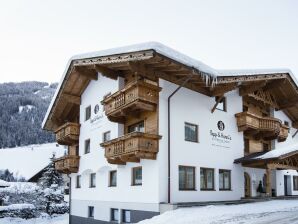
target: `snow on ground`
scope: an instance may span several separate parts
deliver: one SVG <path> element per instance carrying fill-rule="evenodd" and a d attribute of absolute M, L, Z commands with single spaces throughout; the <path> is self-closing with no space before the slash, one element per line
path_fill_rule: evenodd
<path fill-rule="evenodd" d="M 298 200 L 272 200 L 274 201 L 259 202 L 246 204 L 234 205 L 216 205 L 200 207 L 182 208 L 172 211 L 167 212 L 163 214 L 141 222 L 138 224 L 169 224 L 167 223 L 176 224 L 232 224 L 263 224 L 268 223 L 275 224 L 298 224 Z"/>
<path fill-rule="evenodd" d="M 67 224 L 69 223 L 68 219 L 69 215 L 67 214 L 63 215 L 61 215 L 50 218 L 51 217 L 46 216 L 42 218 L 30 219 L 26 220 L 18 218 L 6 218 L 0 219 L 0 224 L 9 224 L 7 223 L 14 224 Z"/>
<path fill-rule="evenodd" d="M 46 144 L 36 145 L 32 145 L 21 147 L 2 149 L 0 149 L 0 170 L 4 169 L 8 169 L 16 175 L 25 177 L 27 179 L 31 178 L 34 175 L 45 167 L 50 163 L 50 159 L 55 152 L 56 158 L 63 156 L 66 149 L 62 146 L 60 146 L 55 143 L 48 143 Z"/>
<path fill-rule="evenodd" d="M 9 187 L 10 185 L 10 183 L 0 179 L 0 187 Z"/>

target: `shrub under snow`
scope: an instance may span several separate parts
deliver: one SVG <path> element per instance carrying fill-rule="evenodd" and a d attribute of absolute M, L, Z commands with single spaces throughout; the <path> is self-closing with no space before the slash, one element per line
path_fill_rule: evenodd
<path fill-rule="evenodd" d="M 0 206 L 0 218 L 9 217 L 17 217 L 25 219 L 35 218 L 39 215 L 35 206 L 31 204 L 10 204 L 12 205 L 4 206 Z"/>

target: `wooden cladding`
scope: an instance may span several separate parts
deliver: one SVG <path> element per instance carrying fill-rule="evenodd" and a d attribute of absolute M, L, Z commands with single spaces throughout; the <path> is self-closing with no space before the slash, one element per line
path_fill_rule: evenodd
<path fill-rule="evenodd" d="M 67 174 L 73 173 L 77 173 L 78 172 L 79 164 L 80 157 L 78 156 L 69 155 L 65 156 L 55 160 L 54 162 L 55 164 L 55 169 L 59 172 Z"/>
<path fill-rule="evenodd" d="M 68 122 L 60 127 L 55 131 L 56 137 L 56 141 L 61 145 L 71 145 L 78 142 L 79 140 L 80 125 L 78 123 L 74 123 Z"/>
<path fill-rule="evenodd" d="M 289 127 L 283 124 L 282 123 L 279 119 L 271 117 L 264 117 L 250 113 L 246 111 L 246 112 L 239 113 L 235 115 L 237 119 L 238 131 L 244 131 L 246 135 L 251 136 L 252 136 L 256 139 L 260 139 L 269 140 L 277 139 L 281 142 L 286 140 L 288 136 L 288 131 Z"/>
<path fill-rule="evenodd" d="M 138 162 L 142 159 L 156 159 L 156 155 L 158 152 L 158 141 L 161 137 L 158 135 L 139 132 L 134 132 L 125 135 L 121 137 L 102 143 L 101 146 L 105 148 L 105 156 L 109 163 L 116 164 L 124 164 L 127 162 Z"/>
<path fill-rule="evenodd" d="M 160 87 L 146 82 L 142 80 L 140 80 L 129 84 L 121 90 L 109 96 L 102 101 L 105 109 L 105 112 L 109 120 L 119 122 L 124 122 L 126 116 L 135 112 L 155 111 L 158 101 Z"/>

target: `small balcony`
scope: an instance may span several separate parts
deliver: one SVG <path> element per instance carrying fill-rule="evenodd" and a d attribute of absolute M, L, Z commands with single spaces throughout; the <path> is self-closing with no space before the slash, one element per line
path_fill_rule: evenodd
<path fill-rule="evenodd" d="M 71 145 L 77 143 L 79 140 L 80 125 L 77 123 L 73 123 L 69 122 L 59 127 L 55 132 L 56 136 L 56 140 L 58 144 L 65 145 Z"/>
<path fill-rule="evenodd" d="M 79 164 L 80 158 L 79 156 L 67 155 L 66 156 L 59 158 L 55 160 L 54 161 L 55 165 L 55 169 L 59 172 L 67 174 L 73 173 L 77 173 L 79 168 Z"/>
<path fill-rule="evenodd" d="M 148 159 L 155 160 L 158 152 L 158 140 L 162 137 L 158 135 L 139 132 L 133 132 L 112 140 L 102 143 L 101 146 L 105 148 L 105 156 L 110 164 L 126 164 L 126 162 L 138 162 L 142 159 Z"/>
<path fill-rule="evenodd" d="M 121 90 L 109 96 L 102 101 L 105 111 L 106 115 L 110 121 L 123 123 L 127 115 L 132 113 L 136 114 L 145 111 L 154 111 L 158 102 L 159 92 L 161 88 L 156 85 L 151 84 L 144 81 L 136 81 L 136 82 L 129 84 Z"/>
<path fill-rule="evenodd" d="M 263 117 L 247 112 L 243 112 L 235 115 L 237 120 L 238 129 L 239 133 L 240 131 L 244 131 L 246 135 L 252 136 L 256 139 L 272 140 L 276 139 L 279 141 L 284 141 L 287 139 L 288 135 L 288 129 L 289 129 L 286 125 L 282 124 L 281 120 L 278 119 L 273 117 Z"/>

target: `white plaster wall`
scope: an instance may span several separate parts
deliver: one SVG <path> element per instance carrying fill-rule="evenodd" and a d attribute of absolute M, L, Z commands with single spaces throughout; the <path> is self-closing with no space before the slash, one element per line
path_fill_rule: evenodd
<path fill-rule="evenodd" d="M 242 100 L 239 96 L 237 91 L 230 92 L 227 96 L 227 112 L 216 110 L 211 114 L 211 110 L 215 103 L 215 99 L 195 92 L 188 89 L 182 88 L 174 96 L 171 101 L 171 192 L 172 202 L 183 202 L 227 200 L 236 200 L 241 198 L 244 194 L 244 185 L 243 168 L 239 165 L 234 164 L 234 160 L 243 156 L 244 151 L 243 134 L 238 131 L 234 114 L 242 111 Z M 160 133 L 163 137 L 160 143 L 160 155 L 166 158 L 167 142 L 167 98 L 174 90 L 177 86 L 166 81 L 160 80 L 160 86 L 163 88 L 160 97 L 159 125 Z M 196 166 L 196 191 L 179 191 L 178 174 L 178 165 Z M 200 167 L 215 168 L 215 191 L 200 191 Z M 225 125 L 225 130 L 222 132 L 229 135 L 233 138 L 229 144 L 224 144 L 229 148 L 225 148 L 212 145 L 213 143 L 210 131 L 218 132 L 217 123 L 220 119 Z M 232 171 L 232 191 L 218 191 L 218 169 L 228 169 Z M 184 121 L 199 125 L 199 143 L 188 142 L 184 140 Z M 163 196 L 167 189 L 166 181 L 167 179 L 167 174 L 164 169 L 160 174 L 161 192 Z M 166 170 L 166 163 L 164 167 Z"/>
<path fill-rule="evenodd" d="M 98 81 L 91 81 L 81 97 L 80 116 L 80 125 L 81 123 L 79 145 L 80 165 L 78 174 L 72 174 L 72 200 L 83 200 L 87 202 L 101 203 L 106 201 L 124 203 L 143 203 L 145 207 L 139 206 L 139 210 L 146 210 L 146 203 L 154 204 L 159 204 L 158 179 L 158 170 L 157 161 L 151 160 L 143 160 L 139 163 L 128 163 L 125 165 L 112 165 L 107 162 L 104 156 L 104 149 L 99 146 L 102 141 L 102 134 L 107 131 L 111 131 L 111 139 L 116 138 L 123 133 L 123 125 L 112 122 L 108 120 L 103 111 L 103 107 L 100 103 L 104 95 L 110 92 L 114 93 L 123 84 L 121 80 L 116 81 L 99 75 Z M 132 167 L 142 166 L 143 178 L 142 186 L 131 186 L 131 173 Z M 109 170 L 117 170 L 117 187 L 109 187 Z M 89 188 L 89 176 L 92 172 L 96 173 L 96 188 Z M 90 153 L 84 155 L 84 143 L 86 139 L 91 139 L 91 148 Z M 91 104 L 91 120 L 85 121 L 85 108 Z M 75 188 L 77 175 L 81 175 L 81 188 Z M 100 108 L 99 113 L 95 116 L 94 107 L 98 104 Z M 79 209 L 72 208 L 73 215 L 80 215 Z M 103 116 L 95 122 L 90 123 L 97 116 Z"/>

